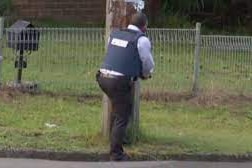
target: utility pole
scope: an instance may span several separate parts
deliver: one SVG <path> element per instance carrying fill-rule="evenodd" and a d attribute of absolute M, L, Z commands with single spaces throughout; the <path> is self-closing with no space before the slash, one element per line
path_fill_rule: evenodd
<path fill-rule="evenodd" d="M 144 6 L 144 2 L 141 0 L 107 0 L 106 3 L 106 36 L 105 41 L 106 39 L 106 46 L 104 47 L 107 47 L 108 38 L 111 32 L 115 29 L 122 28 L 126 28 L 128 25 L 130 21 L 131 16 L 138 11 L 142 10 Z M 132 92 L 132 99 L 134 99 L 133 109 L 133 114 L 130 123 L 129 130 L 128 134 L 130 134 L 130 140 L 134 141 L 136 138 L 137 132 L 139 128 L 139 113 L 140 91 L 140 82 L 136 81 L 134 85 L 134 88 Z M 106 95 L 104 95 L 103 100 L 103 106 L 102 127 L 102 132 L 105 137 L 109 137 L 111 132 L 111 126 L 112 128 L 111 121 L 111 114 L 113 110 L 112 111 L 113 108 L 109 99 Z"/>

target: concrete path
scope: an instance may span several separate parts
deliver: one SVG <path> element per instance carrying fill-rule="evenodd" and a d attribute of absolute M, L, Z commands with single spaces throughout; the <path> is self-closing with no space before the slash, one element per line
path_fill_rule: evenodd
<path fill-rule="evenodd" d="M 242 162 L 238 163 L 228 162 L 199 162 L 179 161 L 173 161 L 151 162 L 120 162 L 122 163 L 114 162 L 73 162 L 51 161 L 43 160 L 21 159 L 8 159 L 2 158 L 4 159 L 0 159 L 0 168 L 252 168 L 252 162 Z"/>

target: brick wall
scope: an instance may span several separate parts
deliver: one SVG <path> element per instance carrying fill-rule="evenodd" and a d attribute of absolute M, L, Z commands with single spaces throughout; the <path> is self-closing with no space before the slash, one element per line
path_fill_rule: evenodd
<path fill-rule="evenodd" d="M 77 21 L 83 23 L 93 23 L 100 24 L 105 22 L 106 0 L 12 0 L 16 14 L 15 15 L 21 18 L 50 18 L 55 20 L 72 21 Z M 147 4 L 146 6 L 146 10 L 149 16 L 150 20 L 154 20 L 156 16 L 158 9 L 160 6 L 160 0 L 146 0 Z"/>
<path fill-rule="evenodd" d="M 66 20 L 75 21 L 80 21 L 84 23 L 100 23 L 104 22 L 105 18 L 105 7 L 106 1 L 104 0 L 13 0 L 13 4 L 15 11 L 15 12 L 18 17 L 29 18 L 49 18 L 57 20 L 63 20 L 68 21 Z"/>

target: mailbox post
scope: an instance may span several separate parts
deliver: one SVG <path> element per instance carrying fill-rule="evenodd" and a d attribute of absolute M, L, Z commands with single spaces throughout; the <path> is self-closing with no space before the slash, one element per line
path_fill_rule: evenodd
<path fill-rule="evenodd" d="M 27 68 L 27 62 L 24 55 L 25 52 L 37 51 L 38 50 L 39 38 L 39 31 L 35 29 L 33 25 L 29 22 L 22 20 L 20 20 L 16 22 L 7 30 L 7 39 L 8 47 L 13 49 L 17 52 L 17 56 L 15 62 L 15 68 L 17 68 L 17 78 L 16 82 L 17 84 L 21 84 L 22 72 L 23 68 Z"/>

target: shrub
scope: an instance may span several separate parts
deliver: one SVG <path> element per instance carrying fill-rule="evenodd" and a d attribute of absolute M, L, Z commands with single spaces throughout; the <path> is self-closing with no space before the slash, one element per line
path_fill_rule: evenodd
<path fill-rule="evenodd" d="M 11 0 L 0 0 L 0 16 L 4 16 L 8 14 L 9 14 L 10 10 L 11 10 L 12 2 Z"/>

